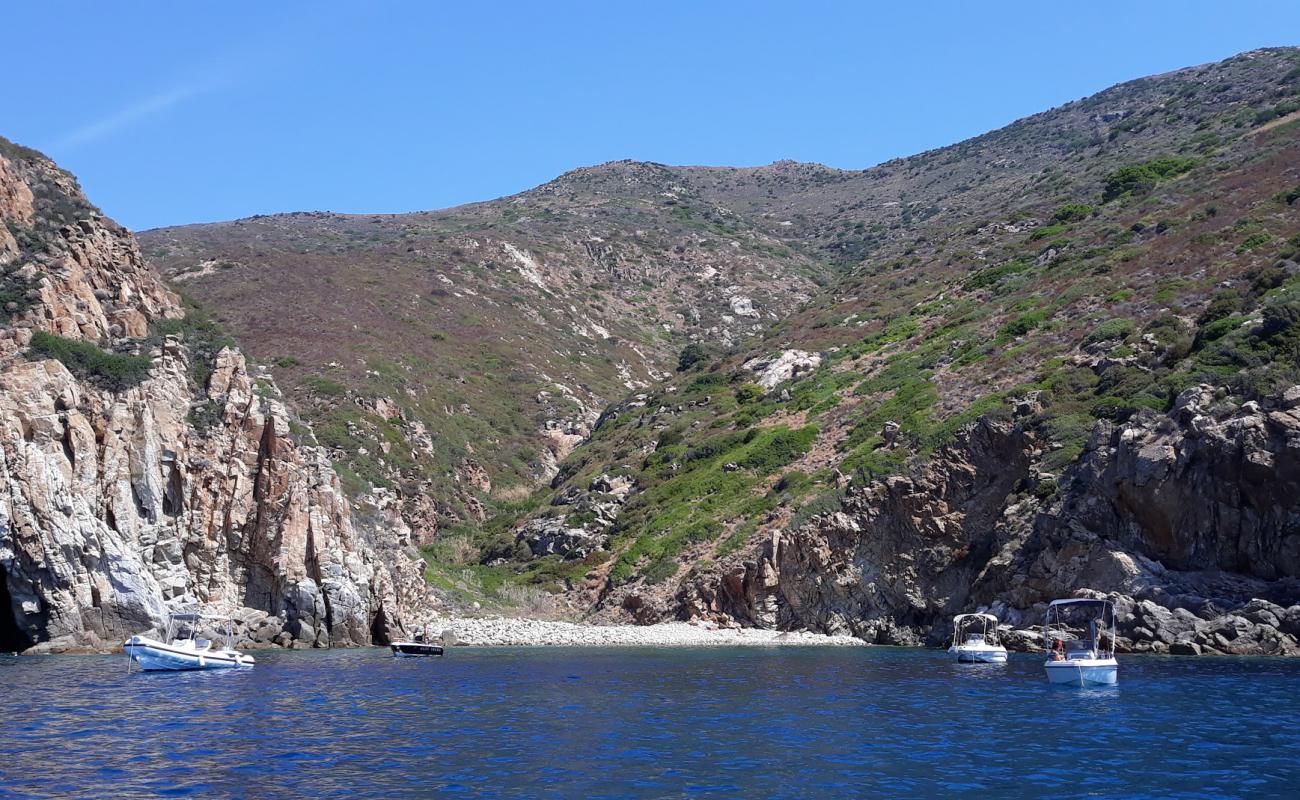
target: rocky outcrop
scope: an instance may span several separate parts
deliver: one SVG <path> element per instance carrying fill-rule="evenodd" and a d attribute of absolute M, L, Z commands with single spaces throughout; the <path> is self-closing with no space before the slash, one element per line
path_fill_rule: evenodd
<path fill-rule="evenodd" d="M 559 555 L 569 558 L 584 558 L 608 543 L 610 527 L 615 523 L 622 506 L 635 490 L 635 484 L 625 476 L 614 476 L 604 473 L 593 479 L 587 491 L 582 491 L 574 487 L 556 497 L 552 503 L 554 513 L 528 519 L 516 532 L 516 541 L 526 546 L 534 556 Z"/>
<path fill-rule="evenodd" d="M 842 509 L 763 542 L 750 559 L 683 584 L 674 601 L 677 615 L 788 629 L 807 628 L 894 644 L 937 644 L 947 639 L 951 615 L 968 610 L 992 610 L 1012 631 L 1040 625 L 1047 601 L 1082 594 L 1115 600 L 1121 650 L 1153 652 L 1300 655 L 1300 386 L 1267 403 L 1233 403 L 1222 390 L 1201 386 L 1182 394 L 1169 415 L 1144 410 L 1123 424 L 1099 422 L 1086 451 L 1063 476 L 1055 498 L 1033 467 L 1039 443 L 1011 421 L 980 421 L 910 475 L 850 487 Z M 1037 645 L 1032 635 L 1010 634 L 1011 643 L 1026 650 Z"/>
<path fill-rule="evenodd" d="M 1129 647 L 1165 652 L 1178 642 L 1195 642 L 1211 652 L 1297 653 L 1292 607 L 1300 600 L 1300 389 L 1295 388 L 1265 403 L 1233 403 L 1222 390 L 1200 385 L 1180 394 L 1169 416 L 1144 410 L 1122 425 L 1099 422 L 1086 452 L 1063 478 L 1060 498 L 1037 519 L 1033 533 L 1011 556 L 990 567 L 977 598 L 1013 610 L 1031 609 L 1051 598 L 1087 589 L 1115 597 Z M 1269 617 L 1257 613 L 1267 605 Z"/>
<path fill-rule="evenodd" d="M 771 357 L 751 359 L 743 364 L 744 368 L 755 373 L 757 384 L 769 391 L 801 374 L 813 371 L 821 364 L 822 359 L 820 355 L 800 350 L 790 349 Z"/>
<path fill-rule="evenodd" d="M 806 625 L 821 630 L 844 632 L 882 643 L 919 644 L 933 622 L 961 611 L 969 603 L 969 592 L 990 559 L 1017 536 L 1018 528 L 1004 513 L 1011 495 L 1029 479 L 1031 444 L 1025 432 L 1011 423 L 984 421 L 965 432 L 959 441 L 911 477 L 895 477 L 853 490 L 841 510 L 783 537 L 774 562 L 779 574 L 780 623 Z"/>
<path fill-rule="evenodd" d="M 184 336 L 157 334 L 157 322 L 182 317 L 182 307 L 143 260 L 130 234 L 90 209 L 71 178 L 41 157 L 0 157 L 0 198 L 17 245 L 0 258 L 0 270 L 30 287 L 25 308 L 11 309 L 0 335 L 0 649 L 112 648 L 127 636 L 158 625 L 168 610 L 198 605 L 235 614 L 246 641 L 321 646 L 381 642 L 429 612 L 421 568 L 410 550 L 409 532 L 394 515 L 350 505 L 323 450 L 300 443 L 288 410 L 234 348 L 202 355 Z M 149 357 L 149 376 L 139 385 L 114 392 L 72 372 L 59 360 L 29 360 L 24 351 L 36 330 Z"/>

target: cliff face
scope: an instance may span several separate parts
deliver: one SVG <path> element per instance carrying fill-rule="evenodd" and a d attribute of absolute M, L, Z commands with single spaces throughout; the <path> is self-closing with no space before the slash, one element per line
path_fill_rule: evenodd
<path fill-rule="evenodd" d="M 1122 649 L 1162 652 L 1300 655 L 1300 461 L 1300 386 L 1269 402 L 1237 404 L 1204 385 L 1183 393 L 1169 416 L 1147 411 L 1120 425 L 1099 422 L 1087 450 L 1063 477 L 1058 494 L 1048 498 L 1033 462 L 1041 444 L 1012 421 L 980 421 L 914 474 L 850 487 L 843 508 L 762 544 L 754 559 L 727 573 L 709 575 L 688 585 L 674 598 L 678 615 L 735 619 L 748 624 L 849 633 L 878 643 L 942 644 L 952 615 L 976 607 L 990 609 L 1011 626 L 1038 625 L 1047 601 L 1083 592 L 1116 600 Z M 1012 641 L 1033 647 L 1031 638 L 1018 635 Z"/>
<path fill-rule="evenodd" d="M 172 608 L 197 604 L 235 613 L 244 636 L 252 641 L 318 645 L 380 642 L 428 612 L 421 565 L 409 551 L 409 530 L 377 508 L 360 524 L 322 450 L 299 444 L 289 412 L 266 377 L 252 375 L 242 355 L 230 346 L 206 353 L 186 332 L 181 303 L 146 265 L 131 235 L 88 205 L 72 177 L 35 153 L 5 143 L 0 152 L 0 265 L 6 319 L 0 333 L 0 649 L 106 647 L 156 624 Z M 133 386 L 110 387 L 74 362 L 32 357 L 29 348 L 38 331 L 95 344 L 116 356 L 147 356 L 148 376 Z"/>

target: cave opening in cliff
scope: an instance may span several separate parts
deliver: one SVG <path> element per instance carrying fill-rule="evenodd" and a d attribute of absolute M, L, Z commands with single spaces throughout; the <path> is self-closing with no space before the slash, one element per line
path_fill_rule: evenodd
<path fill-rule="evenodd" d="M 32 641 L 22 630 L 17 623 L 13 601 L 8 586 L 8 572 L 0 562 L 0 652 L 21 652 L 32 645 Z"/>

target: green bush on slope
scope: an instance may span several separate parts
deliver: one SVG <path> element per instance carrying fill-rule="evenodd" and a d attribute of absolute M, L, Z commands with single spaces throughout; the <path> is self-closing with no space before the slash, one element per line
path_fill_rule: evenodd
<path fill-rule="evenodd" d="M 1104 179 L 1102 202 L 1109 202 L 1126 194 L 1140 194 L 1151 190 L 1161 181 L 1180 175 L 1190 170 L 1198 164 L 1199 160 L 1194 158 L 1162 157 L 1140 163 L 1126 165 L 1107 174 Z"/>
<path fill-rule="evenodd" d="M 152 361 L 146 356 L 113 353 L 102 349 L 90 341 L 68 339 L 45 331 L 38 331 L 32 337 L 28 353 L 29 358 L 38 359 L 51 358 L 60 361 L 76 376 L 115 392 L 121 392 L 138 385 L 148 378 Z"/>

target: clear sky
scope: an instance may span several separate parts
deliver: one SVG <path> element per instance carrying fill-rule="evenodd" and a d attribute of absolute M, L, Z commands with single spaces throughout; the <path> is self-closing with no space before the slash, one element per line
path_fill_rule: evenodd
<path fill-rule="evenodd" d="M 788 158 L 854 169 L 957 141 L 1128 79 L 1219 59 L 1255 47 L 1300 44 L 1300 2 L 1248 0 L 1213 2 L 761 2 L 369 2 L 72 2 L 43 0 L 8 4 L 0 20 L 6 77 L 0 84 L 0 134 L 43 151 L 79 176 L 91 200 L 133 229 L 295 210 L 394 212 L 442 207 L 519 192 L 574 167 L 624 158 L 679 164 L 755 165 Z"/>

